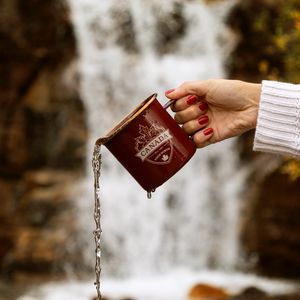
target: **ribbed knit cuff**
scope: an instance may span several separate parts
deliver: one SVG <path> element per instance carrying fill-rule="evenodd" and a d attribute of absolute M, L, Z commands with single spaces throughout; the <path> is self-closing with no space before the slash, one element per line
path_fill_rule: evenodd
<path fill-rule="evenodd" d="M 270 152 L 280 154 L 285 154 L 300 158 L 300 85 L 297 85 L 272 81 L 262 81 L 262 89 L 259 107 L 259 110 L 253 149 L 256 151 Z"/>

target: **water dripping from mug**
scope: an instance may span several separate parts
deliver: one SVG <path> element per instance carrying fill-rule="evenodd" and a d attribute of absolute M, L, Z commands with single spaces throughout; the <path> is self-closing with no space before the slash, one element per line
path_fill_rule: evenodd
<path fill-rule="evenodd" d="M 152 198 L 152 193 L 154 193 L 156 189 L 154 189 L 150 191 L 147 191 L 147 198 L 150 199 Z"/>

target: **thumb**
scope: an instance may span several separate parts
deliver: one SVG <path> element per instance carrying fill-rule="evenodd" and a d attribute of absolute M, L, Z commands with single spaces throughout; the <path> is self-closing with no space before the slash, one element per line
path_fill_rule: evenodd
<path fill-rule="evenodd" d="M 189 95 L 205 96 L 208 91 L 208 82 L 207 80 L 205 81 L 192 81 L 186 82 L 182 84 L 176 88 L 165 92 L 165 96 L 169 98 L 170 99 L 178 99 L 183 97 Z"/>

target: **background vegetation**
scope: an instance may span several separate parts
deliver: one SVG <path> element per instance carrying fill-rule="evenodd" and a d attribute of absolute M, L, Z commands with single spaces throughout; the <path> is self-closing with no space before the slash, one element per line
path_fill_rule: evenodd
<path fill-rule="evenodd" d="M 241 2 L 233 11 L 229 18 L 229 23 L 240 37 L 240 41 L 232 56 L 232 60 L 228 64 L 229 73 L 233 77 L 258 82 L 264 79 L 295 83 L 300 83 L 300 0 L 247 0 Z M 290 179 L 294 180 L 300 177 L 300 162 L 292 159 L 283 159 L 281 171 L 290 175 Z"/>

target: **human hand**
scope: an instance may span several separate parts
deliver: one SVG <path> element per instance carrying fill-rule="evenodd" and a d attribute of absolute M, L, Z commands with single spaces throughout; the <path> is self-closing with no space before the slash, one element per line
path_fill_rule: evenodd
<path fill-rule="evenodd" d="M 184 83 L 175 89 L 167 91 L 165 94 L 170 99 L 177 100 L 171 107 L 175 114 L 174 118 L 179 124 L 183 124 L 183 128 L 186 133 L 192 136 L 195 143 L 199 148 L 218 142 L 231 137 L 239 135 L 251 129 L 255 128 L 257 119 L 259 102 L 261 90 L 261 84 L 255 84 L 237 80 L 212 79 L 203 81 L 193 81 Z"/>

